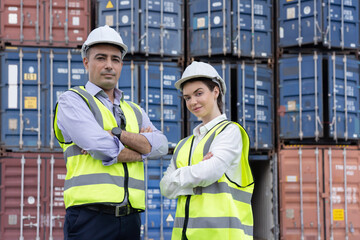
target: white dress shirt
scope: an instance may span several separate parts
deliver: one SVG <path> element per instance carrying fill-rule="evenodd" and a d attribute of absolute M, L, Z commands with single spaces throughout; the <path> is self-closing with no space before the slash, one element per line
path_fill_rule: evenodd
<path fill-rule="evenodd" d="M 242 140 L 240 130 L 238 126 L 234 124 L 229 124 L 222 132 L 215 137 L 209 149 L 209 150 L 213 155 L 210 159 L 202 161 L 197 164 L 176 169 L 174 159 L 171 159 L 171 162 L 160 183 L 161 192 L 165 197 L 173 199 L 181 195 L 194 195 L 194 188 L 199 187 L 206 187 L 217 181 L 225 174 L 233 181 L 240 185 L 241 185 L 241 170 L 238 166 L 240 162 L 242 150 Z M 201 139 L 203 139 L 207 132 L 218 123 L 227 119 L 225 114 L 224 114 L 217 117 L 205 125 L 201 124 L 196 127 L 193 131 L 194 139 L 191 151 L 191 155 Z"/>

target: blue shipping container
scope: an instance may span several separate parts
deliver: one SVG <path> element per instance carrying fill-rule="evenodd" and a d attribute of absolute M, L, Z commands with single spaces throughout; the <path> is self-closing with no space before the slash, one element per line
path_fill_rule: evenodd
<path fill-rule="evenodd" d="M 170 149 L 171 148 L 175 147 L 177 143 L 181 138 L 182 128 L 182 114 L 180 96 L 180 92 L 174 87 L 174 83 L 181 77 L 181 68 L 177 66 L 177 63 L 167 62 L 152 62 L 146 61 L 138 64 L 140 64 L 140 84 L 141 106 L 144 108 L 155 127 L 163 132 L 166 136 L 168 140 Z"/>
<path fill-rule="evenodd" d="M 280 121 L 280 138 L 285 139 L 294 139 L 313 138 L 318 139 L 324 136 L 322 124 L 323 124 L 323 96 L 322 92 L 323 86 L 322 77 L 322 55 L 318 55 L 316 51 L 313 55 L 292 55 L 281 58 L 279 62 L 280 86 L 280 105 L 279 109 Z"/>
<path fill-rule="evenodd" d="M 308 44 L 316 45 L 321 44 L 330 48 L 334 47 L 339 48 L 347 48 L 354 49 L 359 47 L 359 0 L 353 0 L 342 1 L 338 0 L 319 0 L 315 1 L 303 0 L 299 1 L 279 0 L 278 10 L 279 14 L 278 20 L 279 28 L 279 46 L 283 47 L 300 46 Z"/>
<path fill-rule="evenodd" d="M 181 0 L 174 0 L 154 1 L 140 0 L 136 1 L 108 0 L 98 0 L 98 16 L 97 22 L 98 26 L 109 25 L 119 32 L 124 42 L 128 47 L 130 53 L 144 53 L 147 55 L 151 54 L 165 56 L 181 56 L 183 53 L 183 26 L 182 22 L 183 12 L 183 5 Z"/>
<path fill-rule="evenodd" d="M 232 9 L 233 14 L 232 23 L 232 34 L 233 54 L 239 57 L 246 56 L 267 58 L 272 56 L 272 5 L 270 0 L 257 0 L 253 1 L 249 0 L 244 1 L 242 0 L 232 0 Z"/>
<path fill-rule="evenodd" d="M 273 112 L 273 83 L 272 70 L 267 65 L 254 63 L 249 64 L 243 61 L 242 63 L 237 65 L 237 80 L 238 86 L 237 90 L 238 94 L 237 97 L 238 121 L 248 133 L 250 140 L 250 148 L 257 150 L 261 149 L 266 150 L 273 148 L 273 131 L 274 127 Z"/>
<path fill-rule="evenodd" d="M 53 112 L 58 96 L 70 86 L 77 85 L 85 83 L 85 71 L 79 51 L 70 49 L 32 48 L 8 48 L 1 53 L 1 118 L 1 142 L 7 149 L 16 150 L 47 151 L 59 147 L 56 141 L 54 141 L 52 126 L 53 122 Z"/>
<path fill-rule="evenodd" d="M 345 55 L 336 55 L 335 52 L 330 56 L 328 56 L 329 60 L 328 64 L 329 74 L 328 81 L 329 91 L 329 107 L 328 105 L 330 128 L 330 135 L 335 141 L 339 138 L 347 140 L 348 139 L 358 139 L 360 132 L 360 118 L 359 99 L 360 101 L 359 89 L 360 85 L 359 81 L 359 66 L 360 62 L 353 56 Z"/>
<path fill-rule="evenodd" d="M 359 135 L 359 121 L 360 117 L 359 108 L 359 61 L 353 56 L 330 54 L 325 53 L 321 55 L 316 52 L 312 54 L 285 55 L 279 62 L 280 70 L 280 105 L 279 109 L 280 121 L 280 139 L 297 139 L 314 138 L 318 140 L 323 137 L 330 137 L 336 140 L 358 139 Z M 323 132 L 327 124 L 329 127 L 329 132 Z"/>
<path fill-rule="evenodd" d="M 209 56 L 219 54 L 224 54 L 231 53 L 231 29 L 231 23 L 230 19 L 231 13 L 230 1 L 218 1 L 196 0 L 190 0 L 188 4 L 190 13 L 189 25 L 190 45 L 190 56 Z"/>
<path fill-rule="evenodd" d="M 145 163 L 145 174 L 147 177 L 145 181 L 146 193 L 146 211 L 141 214 L 142 222 L 142 228 L 141 235 L 142 239 L 159 239 L 170 240 L 175 217 L 177 199 L 169 199 L 161 195 L 160 190 L 160 181 L 170 162 L 172 155 L 168 155 L 158 160 L 147 160 Z"/>

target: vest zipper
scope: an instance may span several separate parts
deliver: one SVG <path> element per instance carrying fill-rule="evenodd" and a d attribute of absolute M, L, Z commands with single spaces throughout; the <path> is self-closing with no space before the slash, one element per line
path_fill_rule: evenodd
<path fill-rule="evenodd" d="M 124 185 L 125 194 L 124 199 L 128 198 L 128 203 L 130 204 L 128 189 L 128 183 L 129 179 L 127 178 L 129 178 L 128 174 L 129 176 L 127 165 L 126 163 L 121 163 L 123 164 L 125 176 Z"/>

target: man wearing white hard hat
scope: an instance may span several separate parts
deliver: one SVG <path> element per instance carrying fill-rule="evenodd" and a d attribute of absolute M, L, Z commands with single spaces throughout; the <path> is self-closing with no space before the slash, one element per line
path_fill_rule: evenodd
<path fill-rule="evenodd" d="M 163 133 L 156 129 L 143 109 L 135 103 L 124 101 L 122 91 L 116 88 L 120 76 L 127 47 L 123 42 L 121 36 L 113 29 L 107 26 L 103 26 L 95 29 L 90 33 L 82 48 L 83 63 L 89 75 L 89 80 L 85 86 L 74 87 L 60 96 L 55 113 L 55 134 L 64 152 L 67 170 L 64 189 L 64 199 L 66 210 L 64 229 L 64 239 L 118 240 L 135 240 L 140 239 L 140 212 L 145 211 L 144 159 L 148 157 L 156 158 L 168 153 L 168 142 Z"/>
<path fill-rule="evenodd" d="M 223 111 L 223 96 L 226 92 L 226 86 L 223 79 L 212 66 L 206 63 L 193 61 L 185 70 L 181 78 L 175 83 L 175 87 L 181 91 L 188 110 L 203 122 L 193 129 L 193 135 L 181 140 L 176 147 L 171 162 L 160 183 L 161 192 L 166 198 L 178 199 L 175 220 L 172 235 L 172 240 L 222 240 L 253 239 L 253 222 L 251 200 L 254 186 L 254 182 L 248 160 L 249 138 L 244 129 L 237 123 L 229 121 Z"/>

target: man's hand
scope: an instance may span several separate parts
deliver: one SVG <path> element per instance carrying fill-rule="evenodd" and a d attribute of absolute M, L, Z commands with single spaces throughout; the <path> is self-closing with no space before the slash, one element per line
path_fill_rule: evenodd
<path fill-rule="evenodd" d="M 205 161 L 211 158 L 212 156 L 213 158 L 213 156 L 212 152 L 208 152 L 204 157 L 202 160 L 203 161 Z"/>

